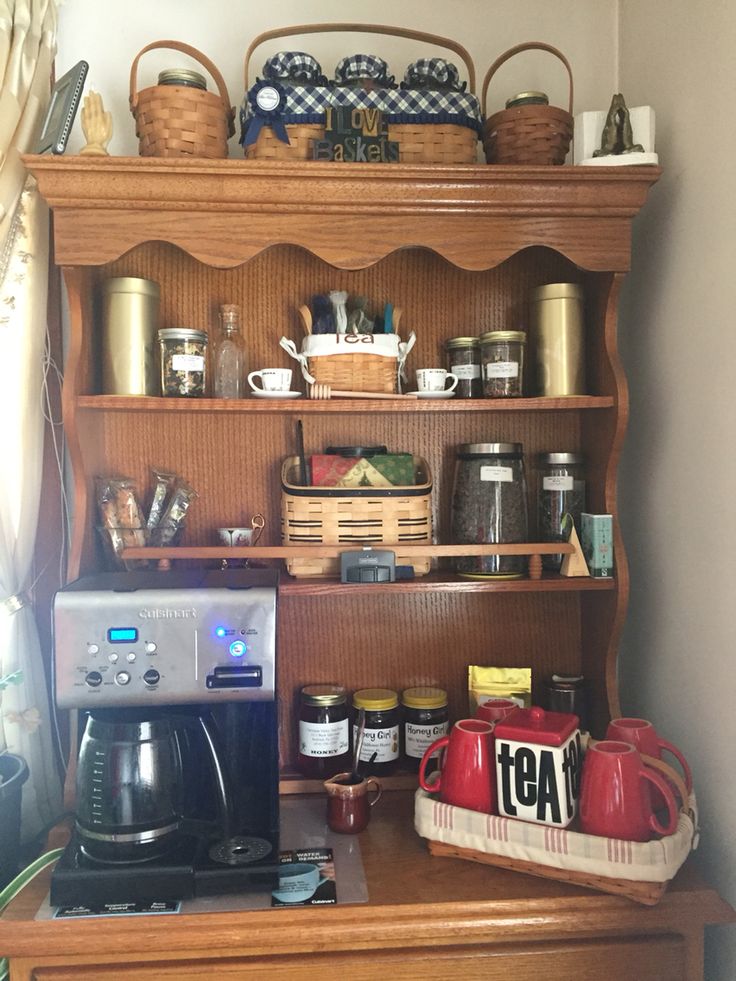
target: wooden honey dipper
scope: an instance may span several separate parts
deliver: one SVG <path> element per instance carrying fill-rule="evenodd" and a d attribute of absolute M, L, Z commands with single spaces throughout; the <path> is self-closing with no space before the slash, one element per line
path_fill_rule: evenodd
<path fill-rule="evenodd" d="M 307 386 L 309 399 L 324 400 L 333 397 L 359 398 L 376 399 L 408 399 L 417 400 L 417 395 L 383 393 L 374 393 L 358 391 L 342 390 L 333 390 L 329 384 L 319 383 L 314 383 Z"/>

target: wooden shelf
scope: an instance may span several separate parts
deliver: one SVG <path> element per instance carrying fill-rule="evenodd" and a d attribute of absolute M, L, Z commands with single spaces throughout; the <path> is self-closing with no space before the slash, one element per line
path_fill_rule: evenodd
<path fill-rule="evenodd" d="M 614 408 L 615 402 L 613 396 L 574 396 L 562 398 L 470 399 L 442 400 L 374 399 L 362 398 L 318 400 L 302 399 L 252 399 L 232 400 L 208 398 L 195 399 L 140 396 L 82 395 L 77 398 L 77 408 L 88 410 L 150 412 L 237 413 L 286 414 L 363 413 L 367 412 L 400 413 L 511 412 L 540 412 Z"/>
<path fill-rule="evenodd" d="M 279 595 L 292 597 L 352 595 L 359 589 L 371 594 L 390 593 L 473 593 L 477 592 L 506 593 L 524 593 L 545 592 L 560 593 L 615 590 L 615 579 L 595 579 L 588 577 L 567 578 L 554 574 L 545 574 L 538 580 L 527 578 L 512 580 L 493 579 L 477 580 L 465 579 L 451 572 L 439 571 L 411 580 L 401 580 L 394 583 L 360 584 L 345 584 L 336 579 L 296 579 L 284 574 L 279 581 Z"/>

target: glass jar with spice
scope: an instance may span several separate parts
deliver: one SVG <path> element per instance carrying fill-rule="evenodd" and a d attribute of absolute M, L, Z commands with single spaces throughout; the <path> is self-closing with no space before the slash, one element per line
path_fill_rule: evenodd
<path fill-rule="evenodd" d="M 449 724 L 447 692 L 441 689 L 432 687 L 413 687 L 402 692 L 402 740 L 404 761 L 410 769 L 417 770 L 424 754 L 431 744 L 448 732 Z M 439 757 L 439 751 L 432 758 Z"/>
<path fill-rule="evenodd" d="M 201 397 L 205 395 L 206 374 L 207 334 L 203 331 L 187 328 L 166 328 L 158 331 L 161 367 L 161 390 L 163 396 L 184 397 Z"/>
<path fill-rule="evenodd" d="M 457 451 L 452 503 L 451 527 L 452 541 L 458 544 L 506 544 L 528 542 L 527 492 L 522 443 L 481 443 L 460 445 Z M 473 577 L 521 578 L 525 573 L 527 561 L 525 556 L 509 555 L 486 555 L 482 556 L 463 556 L 455 559 L 455 568 L 461 575 Z"/>
<path fill-rule="evenodd" d="M 361 774 L 378 776 L 391 774 L 396 768 L 399 757 L 399 719 L 398 696 L 396 691 L 380 688 L 357 690 L 353 696 L 352 702 L 355 713 L 353 725 L 353 740 L 356 740 L 359 709 L 364 709 L 365 720 L 363 741 L 358 766 Z"/>
<path fill-rule="evenodd" d="M 497 398 L 522 396 L 523 390 L 524 356 L 526 337 L 524 331 L 504 330 L 493 330 L 480 335 L 483 387 L 484 397 Z"/>
<path fill-rule="evenodd" d="M 351 769 L 350 738 L 346 691 L 343 687 L 335 685 L 310 685 L 302 689 L 300 699 L 298 768 L 306 777 L 323 780 Z"/>
<path fill-rule="evenodd" d="M 568 541 L 568 535 L 563 532 L 563 520 L 566 514 L 570 515 L 579 534 L 581 514 L 585 509 L 585 482 L 583 474 L 583 458 L 579 453 L 557 452 L 541 453 L 538 462 L 538 522 L 539 540 L 543 542 Z M 543 568 L 549 571 L 559 571 L 562 561 L 562 554 L 542 555 Z"/>
<path fill-rule="evenodd" d="M 456 398 L 477 398 L 482 396 L 482 386 L 480 360 L 480 343 L 479 338 L 462 336 L 448 339 L 445 344 L 447 370 L 456 376 L 458 380 L 455 392 Z"/>

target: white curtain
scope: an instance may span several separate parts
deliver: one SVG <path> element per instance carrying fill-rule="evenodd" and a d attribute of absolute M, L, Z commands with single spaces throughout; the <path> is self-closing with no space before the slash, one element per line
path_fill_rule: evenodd
<path fill-rule="evenodd" d="M 53 728 L 48 709 L 48 695 L 36 623 L 28 594 L 36 534 L 42 475 L 44 424 L 42 404 L 49 248 L 49 212 L 23 167 L 21 154 L 32 150 L 48 100 L 55 45 L 57 12 L 55 0 L 0 0 L 0 420 L 0 678 L 21 670 L 21 684 L 8 686 L 0 695 L 0 746 L 25 758 L 31 773 L 23 791 L 22 829 L 24 841 L 34 836 L 61 812 L 61 787 L 54 763 Z"/>

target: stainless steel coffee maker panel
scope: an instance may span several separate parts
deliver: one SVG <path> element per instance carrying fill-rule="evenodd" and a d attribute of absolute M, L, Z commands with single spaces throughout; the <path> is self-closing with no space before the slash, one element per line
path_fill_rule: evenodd
<path fill-rule="evenodd" d="M 121 706 L 136 706 L 249 701 L 271 701 L 275 700 L 276 573 L 270 570 L 105 573 L 78 580 L 57 593 L 54 605 L 55 688 L 58 707 L 88 709 Z"/>

